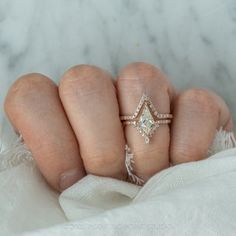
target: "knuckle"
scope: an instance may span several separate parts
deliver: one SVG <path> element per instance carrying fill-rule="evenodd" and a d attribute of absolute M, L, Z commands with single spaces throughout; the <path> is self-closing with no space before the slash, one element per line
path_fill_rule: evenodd
<path fill-rule="evenodd" d="M 114 170 L 114 166 L 115 167 L 117 167 L 115 169 L 119 169 L 119 167 L 123 164 L 121 163 L 122 159 L 120 156 L 113 152 L 108 153 L 102 152 L 98 153 L 97 151 L 96 154 L 87 154 L 84 158 L 82 155 L 84 165 L 85 167 L 87 172 L 94 174 L 100 174 L 106 172 L 104 171 L 109 171 L 109 169 Z"/>
<path fill-rule="evenodd" d="M 39 93 L 46 91 L 44 90 L 50 88 L 51 88 L 56 86 L 52 80 L 51 80 L 47 77 L 41 74 L 37 73 L 31 73 L 22 76 L 13 83 L 9 90 L 4 102 L 4 107 L 7 108 L 8 106 L 12 106 L 20 104 L 32 99 L 32 97 Z"/>
<path fill-rule="evenodd" d="M 101 70 L 97 67 L 92 65 L 83 64 L 79 65 L 76 65 L 67 70 L 64 74 L 62 81 L 65 80 L 72 80 L 72 81 L 77 79 L 78 78 L 85 76 L 86 77 L 90 77 L 97 73 L 97 72 Z"/>
<path fill-rule="evenodd" d="M 99 68 L 95 66 L 89 65 L 77 65 L 73 67 L 66 71 L 61 80 L 60 79 L 59 88 L 60 94 L 68 94 L 75 93 L 83 95 L 87 95 L 89 94 L 98 92 L 103 86 L 101 85 L 108 84 L 105 82 L 111 81 L 110 75 L 106 72 Z"/>
<path fill-rule="evenodd" d="M 142 62 L 137 62 L 129 64 L 121 70 L 117 79 L 118 91 L 119 89 L 120 88 L 125 89 L 123 88 L 131 89 L 135 91 L 140 91 L 140 88 L 142 91 L 144 86 L 150 86 L 154 87 L 154 86 L 160 91 L 168 91 L 170 84 L 165 75 L 158 68 L 153 65 Z"/>
<path fill-rule="evenodd" d="M 169 140 L 167 138 L 166 141 L 164 144 L 160 145 L 155 145 L 155 147 L 153 148 L 148 148 L 144 146 L 144 147 L 136 149 L 135 151 L 135 155 L 137 159 L 141 159 L 145 160 L 145 158 L 147 155 L 150 159 L 153 158 L 155 159 L 157 155 L 158 156 L 167 157 L 168 155 L 169 144 Z"/>
<path fill-rule="evenodd" d="M 189 106 L 191 109 L 204 112 L 211 112 L 217 110 L 217 106 L 214 99 L 210 93 L 207 90 L 199 88 L 194 88 L 186 91 L 181 94 L 180 95 L 178 99 L 178 103 L 182 105 Z"/>
<path fill-rule="evenodd" d="M 150 73 L 150 70 L 156 69 L 154 70 L 159 70 L 159 69 L 152 65 L 144 62 L 134 62 L 132 63 L 131 63 L 125 66 L 121 71 L 121 73 L 128 73 L 126 74 L 134 73 L 138 71 L 140 71 L 144 73 Z"/>
<path fill-rule="evenodd" d="M 171 150 L 171 161 L 174 165 L 183 163 L 188 162 L 196 161 L 200 159 L 201 159 L 199 155 L 197 153 L 192 147 L 191 149 L 188 147 L 177 147 Z"/>
<path fill-rule="evenodd" d="M 120 71 L 120 75 L 117 80 L 121 80 L 125 79 L 125 80 L 129 79 L 133 80 L 152 79 L 156 77 L 160 78 L 164 77 L 159 75 L 162 75 L 162 72 L 158 68 L 153 65 L 145 63 L 146 62 L 133 62 L 135 63 L 131 63 L 126 66 Z"/>

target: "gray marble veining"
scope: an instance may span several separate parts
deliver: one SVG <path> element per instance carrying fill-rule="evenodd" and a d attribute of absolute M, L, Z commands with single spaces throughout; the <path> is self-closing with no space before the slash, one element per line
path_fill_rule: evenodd
<path fill-rule="evenodd" d="M 166 73 L 177 89 L 182 90 L 191 87 L 203 87 L 211 89 L 222 95 L 233 111 L 236 118 L 236 103 L 235 99 L 236 83 L 236 0 L 230 0 L 119 0 L 115 1 L 107 0 L 43 0 L 39 1 L 33 0 L 0 0 L 0 104 L 2 108 L 3 100 L 10 85 L 16 78 L 25 73 L 32 72 L 39 72 L 45 74 L 57 82 L 63 72 L 71 66 L 77 64 L 86 63 L 98 65 L 110 71 L 115 75 L 122 66 L 133 61 L 144 61 L 158 66 Z M 3 115 L 1 107 L 0 116 L 2 120 Z"/>

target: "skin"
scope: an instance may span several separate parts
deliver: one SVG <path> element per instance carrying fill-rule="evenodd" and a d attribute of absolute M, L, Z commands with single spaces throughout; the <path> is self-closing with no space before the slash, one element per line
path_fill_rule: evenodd
<path fill-rule="evenodd" d="M 60 100 L 57 86 L 48 78 L 40 74 L 28 74 L 18 79 L 10 89 L 5 101 L 5 110 L 12 124 L 17 131 L 22 134 L 25 142 L 31 151 L 36 162 L 41 172 L 51 186 L 53 186 L 57 191 L 61 189 L 59 180 L 62 173 L 78 168 L 80 170 L 74 180 L 81 178 L 86 174 L 80 156 L 78 144 L 76 138 L 67 118 Z"/>
<path fill-rule="evenodd" d="M 135 63 L 127 66 L 121 71 L 117 79 L 117 84 L 118 98 L 120 106 L 120 114 L 128 114 L 132 115 L 135 111 L 138 104 L 143 93 L 148 94 L 152 99 L 154 106 L 158 108 L 159 112 L 164 113 L 170 113 L 170 107 L 171 101 L 174 97 L 174 90 L 171 86 L 166 77 L 156 68 L 154 66 L 143 63 Z M 125 126 L 124 131 L 128 146 L 130 147 L 135 159 L 135 170 L 138 176 L 145 180 L 147 180 L 153 175 L 163 169 L 169 167 L 169 155 L 170 133 L 170 129 L 168 125 L 161 125 L 156 132 L 148 145 L 144 143 L 143 137 L 136 132 L 138 131 L 131 126 Z"/>
<path fill-rule="evenodd" d="M 107 72 L 95 66 L 80 65 L 69 69 L 63 76 L 59 85 L 59 92 L 62 102 L 78 141 L 80 148 L 80 153 L 87 173 L 103 176 L 108 176 L 116 178 L 124 179 L 126 175 L 125 169 L 124 150 L 125 143 L 123 129 L 122 125 L 119 118 L 119 109 L 116 94 L 116 90 L 113 84 L 111 75 Z"/>
<path fill-rule="evenodd" d="M 53 81 L 41 74 L 30 74 L 22 76 L 12 85 L 6 97 L 4 106 L 6 114 L 14 127 L 23 137 L 26 144 L 32 152 L 34 158 L 42 174 L 50 185 L 57 191 L 61 191 L 69 187 L 89 173 L 101 176 L 111 177 L 126 180 L 127 176 L 124 163 L 124 147 L 127 142 L 134 155 L 135 162 L 134 170 L 137 175 L 147 180 L 156 173 L 172 165 L 204 159 L 213 140 L 216 130 L 221 126 L 228 131 L 233 131 L 233 124 L 230 111 L 223 99 L 213 92 L 205 89 L 195 88 L 178 93 L 166 77 L 157 67 L 140 62 L 130 64 L 121 70 L 116 80 L 107 72 L 100 68 L 88 65 L 82 65 L 74 66 L 63 74 L 58 87 Z M 161 125 L 156 132 L 148 145 L 144 144 L 144 141 L 135 128 L 128 126 L 123 127 L 119 118 L 120 114 L 133 114 L 143 93 L 147 93 L 160 113 L 171 113 L 175 116 L 170 125 Z"/>

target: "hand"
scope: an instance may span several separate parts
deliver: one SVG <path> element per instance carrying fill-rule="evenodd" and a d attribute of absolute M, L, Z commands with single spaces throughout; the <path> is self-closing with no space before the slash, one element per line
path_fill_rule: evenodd
<path fill-rule="evenodd" d="M 228 131 L 233 131 L 233 123 L 229 109 L 221 97 L 208 90 L 194 88 L 177 94 L 173 86 L 159 70 L 151 65 L 143 63 L 134 63 L 125 67 L 120 73 L 116 82 L 109 73 L 95 66 L 82 65 L 74 67 L 65 72 L 58 87 L 53 81 L 41 74 L 29 74 L 21 77 L 11 87 L 5 100 L 5 110 L 13 126 L 23 137 L 26 144 L 29 148 L 41 172 L 51 186 L 58 191 L 62 191 L 89 173 L 102 176 L 106 176 L 126 180 L 127 172 L 124 164 L 125 160 L 124 150 L 126 141 L 134 155 L 135 164 L 134 169 L 137 176 L 147 180 L 156 173 L 170 166 L 170 163 L 177 164 L 204 159 L 215 135 L 215 130 L 221 126 Z M 160 113 L 170 113 L 174 115 L 171 125 L 161 125 L 154 134 L 149 144 L 145 144 L 143 138 L 133 126 L 122 126 L 119 116 L 125 114 L 133 114 L 141 97 L 144 92 L 150 96 L 154 105 Z"/>

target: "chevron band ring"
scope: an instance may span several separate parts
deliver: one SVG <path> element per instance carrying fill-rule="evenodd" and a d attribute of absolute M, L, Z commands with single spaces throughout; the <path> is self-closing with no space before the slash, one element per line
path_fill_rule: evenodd
<path fill-rule="evenodd" d="M 144 138 L 147 145 L 150 141 L 150 139 L 158 127 L 163 124 L 167 124 L 171 123 L 171 119 L 173 118 L 173 115 L 168 113 L 164 114 L 159 113 L 156 109 L 151 101 L 151 99 L 145 94 L 143 94 L 134 114 L 132 115 L 124 115 L 120 116 L 123 125 L 132 125 L 137 128 L 137 129 Z"/>

